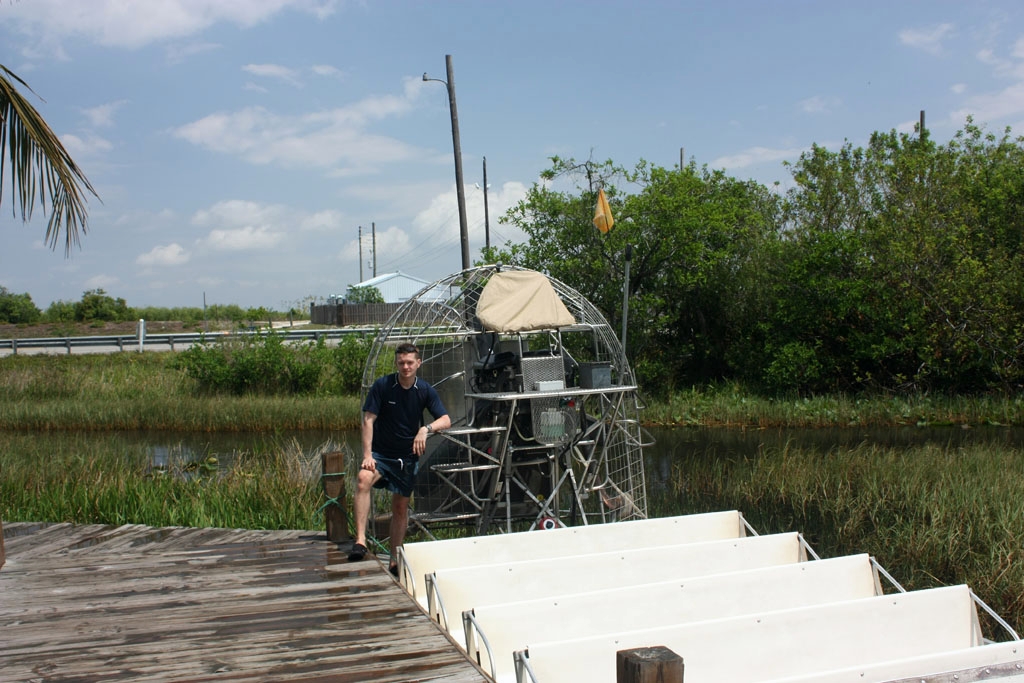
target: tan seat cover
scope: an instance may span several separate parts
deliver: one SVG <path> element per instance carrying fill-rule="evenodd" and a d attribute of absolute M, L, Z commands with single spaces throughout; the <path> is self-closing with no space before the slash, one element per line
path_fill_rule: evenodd
<path fill-rule="evenodd" d="M 555 291 L 547 277 L 537 271 L 509 271 L 495 273 L 483 288 L 477 306 L 477 315 L 485 330 L 495 332 L 517 332 L 544 329 L 552 329 L 574 324 L 575 320 Z"/>

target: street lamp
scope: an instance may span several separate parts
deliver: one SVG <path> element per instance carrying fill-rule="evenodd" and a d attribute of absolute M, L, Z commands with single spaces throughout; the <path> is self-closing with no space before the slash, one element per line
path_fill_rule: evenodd
<path fill-rule="evenodd" d="M 459 213 L 462 262 L 462 267 L 464 271 L 470 267 L 468 227 L 466 212 L 461 153 L 453 69 L 451 54 L 446 56 L 447 80 L 429 78 L 426 72 L 422 76 L 423 81 L 436 81 L 446 84 L 449 98 L 455 168 L 457 197 Z"/>
<path fill-rule="evenodd" d="M 485 248 L 489 253 L 490 247 L 489 228 L 488 205 L 488 190 L 489 186 L 487 182 L 487 172 L 486 157 L 483 157 L 484 208 L 485 218 Z"/>
<path fill-rule="evenodd" d="M 490 250 L 489 225 L 488 198 L 488 191 L 490 186 L 487 182 L 487 172 L 486 157 L 483 157 L 483 187 L 476 183 L 476 187 L 483 190 L 485 226 L 485 253 Z"/>

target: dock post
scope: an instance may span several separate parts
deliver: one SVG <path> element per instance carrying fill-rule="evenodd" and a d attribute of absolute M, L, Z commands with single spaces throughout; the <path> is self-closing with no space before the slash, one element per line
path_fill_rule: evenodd
<path fill-rule="evenodd" d="M 2 519 L 0 519 L 0 569 L 5 563 L 5 552 L 4 547 L 3 536 Z"/>
<path fill-rule="evenodd" d="M 651 647 L 621 650 L 616 653 L 616 683 L 683 683 L 684 666 L 682 657 L 663 645 Z"/>
<path fill-rule="evenodd" d="M 348 524 L 348 516 L 345 508 L 344 467 L 344 453 L 339 450 L 322 454 L 322 479 L 326 501 L 323 508 L 326 525 L 326 533 L 328 541 L 337 542 L 351 540 Z"/>

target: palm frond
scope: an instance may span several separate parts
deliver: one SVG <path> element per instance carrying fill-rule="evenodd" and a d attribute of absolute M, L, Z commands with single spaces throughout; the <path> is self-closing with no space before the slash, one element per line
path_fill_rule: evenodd
<path fill-rule="evenodd" d="M 4 66 L 0 64 L 0 205 L 2 205 L 5 172 L 10 172 L 10 192 L 16 199 L 11 213 L 26 222 L 30 220 L 37 201 L 45 213 L 50 202 L 50 216 L 44 239 L 55 250 L 63 235 L 66 256 L 70 254 L 71 247 L 79 245 L 79 235 L 87 232 L 87 191 L 99 199 L 98 195 L 48 124 L 17 88 L 16 83 L 34 93 L 27 83 Z"/>

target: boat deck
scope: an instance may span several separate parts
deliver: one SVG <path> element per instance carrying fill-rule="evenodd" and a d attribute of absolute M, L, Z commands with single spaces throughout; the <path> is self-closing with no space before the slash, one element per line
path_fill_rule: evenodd
<path fill-rule="evenodd" d="M 488 680 L 418 607 L 376 560 L 349 565 L 344 554 L 321 533 L 310 531 L 259 531 L 203 528 L 13 523 L 3 523 L 6 562 L 0 570 L 0 676 L 5 681 L 267 681 L 408 681 L 475 682 Z"/>

